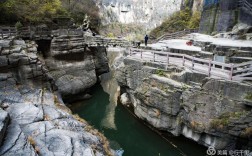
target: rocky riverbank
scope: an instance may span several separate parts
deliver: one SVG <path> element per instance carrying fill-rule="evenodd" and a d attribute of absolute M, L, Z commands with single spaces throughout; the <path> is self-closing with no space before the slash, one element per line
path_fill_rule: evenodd
<path fill-rule="evenodd" d="M 121 103 L 128 105 L 132 104 L 135 114 L 141 119 L 146 121 L 154 127 L 160 130 L 171 132 L 175 136 L 183 135 L 205 146 L 212 146 L 218 149 L 251 149 L 252 145 L 252 101 L 251 97 L 252 93 L 252 85 L 243 83 L 207 78 L 207 76 L 199 73 L 193 73 L 186 69 L 175 66 L 169 66 L 166 70 L 166 67 L 155 63 L 143 62 L 127 58 L 123 58 L 123 63 L 119 63 L 116 75 L 117 80 L 121 88 Z"/>
<path fill-rule="evenodd" d="M 47 54 L 38 54 L 37 49 L 37 44 L 33 41 L 28 41 L 12 39 L 0 40 L 0 146 L 0 155 L 57 155 L 100 155 L 113 155 L 113 151 L 110 148 L 108 142 L 104 136 L 82 119 L 72 114 L 70 110 L 66 107 L 61 97 L 73 97 L 73 95 L 83 93 L 94 84 L 96 83 L 98 75 L 108 70 L 105 49 L 100 48 L 88 49 L 83 43 L 79 47 L 77 38 L 63 37 L 59 47 L 56 43 L 60 38 L 52 40 L 51 49 Z M 66 54 L 55 53 L 56 50 L 62 51 L 65 47 Z M 69 44 L 76 40 L 75 45 Z M 75 57 L 79 59 L 70 58 L 70 52 L 72 57 Z M 66 40 L 68 44 L 61 44 Z"/>

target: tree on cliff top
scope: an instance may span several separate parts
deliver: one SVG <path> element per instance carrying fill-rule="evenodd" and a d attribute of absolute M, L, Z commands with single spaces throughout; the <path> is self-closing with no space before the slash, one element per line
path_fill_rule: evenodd
<path fill-rule="evenodd" d="M 11 17 L 13 18 L 9 19 L 3 19 L 7 21 L 6 22 L 10 22 L 11 23 L 18 20 L 18 21 L 22 21 L 24 23 L 33 23 L 44 22 L 48 22 L 54 15 L 59 14 L 67 14 L 66 10 L 63 10 L 65 9 L 61 7 L 61 1 L 59 0 L 8 0 L 1 4 L 1 13 L 6 16 Z M 1 18 L 1 23 L 6 21 L 2 21 L 2 16 Z"/>
<path fill-rule="evenodd" d="M 98 8 L 93 0 L 61 0 L 62 2 L 62 6 L 66 9 L 67 9 L 71 16 L 75 21 L 78 24 L 82 24 L 83 18 L 86 14 L 87 15 L 90 17 L 90 27 L 93 29 L 97 30 L 100 25 L 99 8 Z"/>
<path fill-rule="evenodd" d="M 0 19 L 0 24 L 14 24 L 18 21 L 24 24 L 33 24 L 48 23 L 52 23 L 54 18 L 60 17 L 64 17 L 73 18 L 75 22 L 80 24 L 83 20 L 84 15 L 87 14 L 91 17 L 91 27 L 98 27 L 99 23 L 99 10 L 95 3 L 91 0 L 6 0 L 1 2 L 0 3 L 0 12 L 1 10 Z"/>

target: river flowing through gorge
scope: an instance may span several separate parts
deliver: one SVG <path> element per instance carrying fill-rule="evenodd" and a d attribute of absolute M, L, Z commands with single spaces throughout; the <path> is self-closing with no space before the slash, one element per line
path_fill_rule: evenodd
<path fill-rule="evenodd" d="M 109 139 L 111 148 L 115 150 L 121 149 L 124 151 L 123 156 L 178 156 L 182 155 L 193 156 L 201 156 L 206 155 L 206 148 L 184 137 L 177 137 L 173 136 L 169 133 L 159 132 L 159 134 L 152 130 L 142 121 L 133 116 L 127 108 L 117 102 L 119 92 L 117 83 L 114 77 L 114 70 L 115 70 L 113 66 L 115 58 L 120 55 L 120 52 L 111 51 L 108 51 L 109 63 L 111 71 L 108 73 L 104 74 L 100 77 L 101 83 L 94 86 L 92 90 L 91 89 L 92 98 L 82 101 L 71 104 L 70 107 L 73 112 L 86 120 L 97 129 L 101 132 Z"/>

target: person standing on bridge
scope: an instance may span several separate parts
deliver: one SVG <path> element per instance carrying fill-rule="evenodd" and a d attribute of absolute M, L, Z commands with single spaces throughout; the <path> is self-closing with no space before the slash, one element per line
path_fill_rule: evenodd
<path fill-rule="evenodd" d="M 148 40 L 149 38 L 147 34 L 144 39 L 145 39 L 145 46 L 147 46 Z"/>

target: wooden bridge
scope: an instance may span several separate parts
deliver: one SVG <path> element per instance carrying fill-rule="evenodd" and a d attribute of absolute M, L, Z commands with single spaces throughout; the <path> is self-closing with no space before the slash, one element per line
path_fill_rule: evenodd
<path fill-rule="evenodd" d="M 205 74 L 209 76 L 210 77 L 231 80 L 236 81 L 240 81 L 247 80 L 252 81 L 252 61 L 239 64 L 230 64 L 213 61 L 209 59 L 206 59 L 198 58 L 184 54 L 179 54 L 175 53 L 158 51 L 139 49 L 131 48 L 128 57 L 135 59 L 147 61 L 155 62 L 166 65 L 172 64 L 192 70 L 193 72 L 197 72 Z"/>
<path fill-rule="evenodd" d="M 85 44 L 90 47 L 98 46 L 102 46 L 107 47 L 111 46 L 115 47 L 116 46 L 125 47 L 129 47 L 131 44 L 127 41 L 123 39 L 117 38 L 106 38 L 102 36 L 98 35 L 95 36 L 89 35 L 84 31 L 77 29 L 65 29 L 51 30 L 35 29 L 35 30 L 28 27 L 23 28 L 17 31 L 15 27 L 0 27 L 0 38 L 4 39 L 12 37 L 17 37 L 26 39 L 39 40 L 50 40 L 54 38 L 52 37 L 65 36 L 78 36 L 78 37 L 82 36 L 85 41 Z"/>

